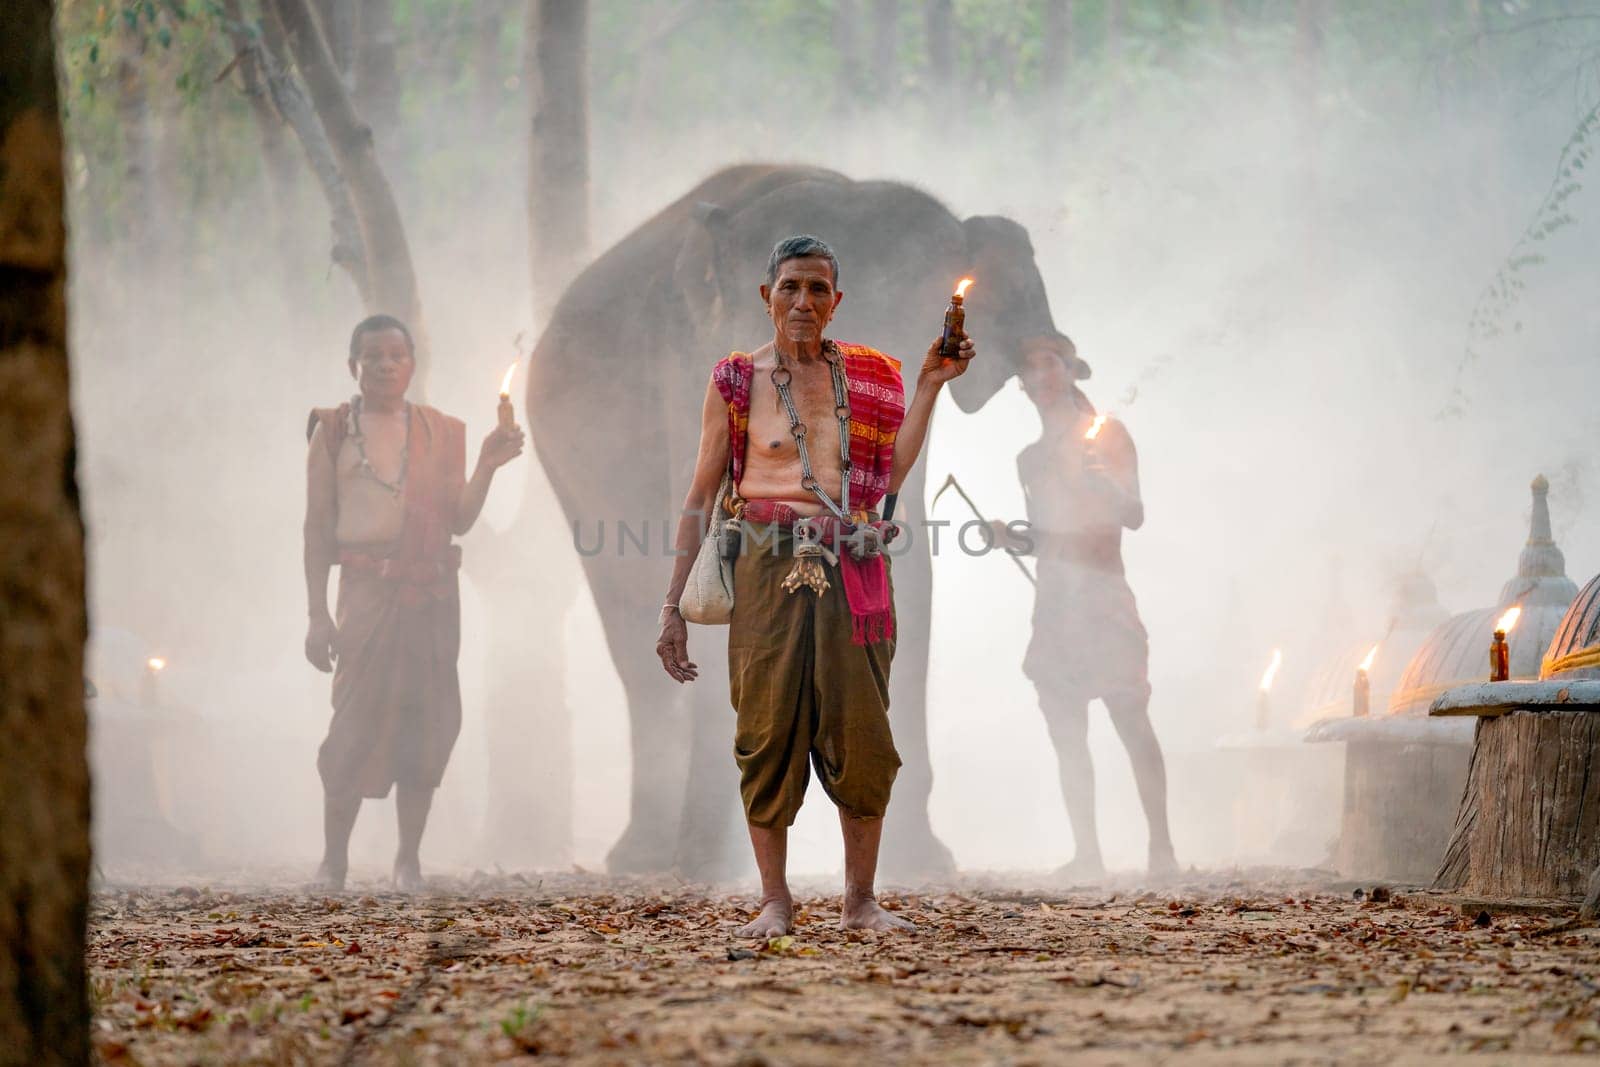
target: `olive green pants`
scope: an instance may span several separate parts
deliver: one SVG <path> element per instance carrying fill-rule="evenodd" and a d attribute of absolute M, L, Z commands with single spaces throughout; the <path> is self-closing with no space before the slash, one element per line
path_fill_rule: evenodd
<path fill-rule="evenodd" d="M 883 816 L 900 762 L 888 720 L 890 666 L 894 650 L 893 639 L 863 646 L 852 643 L 852 619 L 837 567 L 824 564 L 831 585 L 820 598 L 805 586 L 789 594 L 781 586 L 794 564 L 792 532 L 771 527 L 747 527 L 734 575 L 735 600 L 729 635 L 730 689 L 737 720 L 734 752 L 741 772 L 741 794 L 749 823 L 770 829 L 792 825 L 804 799 L 812 763 L 827 795 L 852 818 L 874 818 Z"/>

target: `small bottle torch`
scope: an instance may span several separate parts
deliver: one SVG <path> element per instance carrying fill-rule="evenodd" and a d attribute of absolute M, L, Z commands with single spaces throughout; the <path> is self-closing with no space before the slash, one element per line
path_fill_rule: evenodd
<path fill-rule="evenodd" d="M 140 689 L 140 705 L 147 710 L 155 710 L 161 706 L 161 690 L 159 680 L 161 673 L 166 669 L 167 661 L 161 657 L 151 657 L 146 661 L 145 670 L 141 676 Z"/>
<path fill-rule="evenodd" d="M 1354 717 L 1364 718 L 1370 715 L 1370 697 L 1371 693 L 1370 670 L 1375 659 L 1379 646 L 1374 646 L 1358 666 L 1355 675 L 1352 693 L 1353 698 L 1352 713 Z"/>
<path fill-rule="evenodd" d="M 1104 464 L 1097 445 L 1097 441 L 1108 420 L 1108 416 L 1104 414 L 1097 414 L 1085 434 L 1084 465 L 1086 470 L 1104 472 Z"/>
<path fill-rule="evenodd" d="M 518 363 L 514 362 L 508 369 L 503 379 L 499 394 L 498 411 L 498 429 L 503 430 L 511 430 L 516 428 L 514 411 L 510 396 L 511 383 Z"/>
<path fill-rule="evenodd" d="M 1283 657 L 1280 649 L 1274 649 L 1268 665 L 1262 676 L 1258 689 L 1258 693 L 1255 724 L 1257 731 L 1265 731 L 1270 724 L 1271 716 L 1270 692 L 1282 664 Z"/>
<path fill-rule="evenodd" d="M 962 278 L 958 284 L 946 309 L 940 343 L 940 358 L 951 359 L 959 358 L 959 347 L 964 329 L 964 299 L 966 291 L 973 283 L 973 278 Z"/>
<path fill-rule="evenodd" d="M 1490 663 L 1490 682 L 1501 682 L 1509 680 L 1509 648 L 1506 636 L 1514 627 L 1521 613 L 1521 607 L 1512 607 L 1495 624 L 1489 655 Z"/>

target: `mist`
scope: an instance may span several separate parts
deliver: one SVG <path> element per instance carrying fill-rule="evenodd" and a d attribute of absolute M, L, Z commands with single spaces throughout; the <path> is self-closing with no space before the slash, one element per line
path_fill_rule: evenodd
<path fill-rule="evenodd" d="M 1374 4 L 1328 13 L 1310 68 L 1292 18 L 1256 11 L 1227 36 L 1217 6 L 1173 16 L 1166 5 L 1131 4 L 1116 58 L 1091 15 L 1064 84 L 1050 92 L 975 76 L 1005 54 L 1026 70 L 1036 43 L 1008 5 L 957 5 L 963 28 L 993 18 L 993 35 L 963 33 L 960 71 L 930 78 L 910 9 L 889 88 L 830 56 L 812 66 L 784 42 L 834 32 L 833 4 L 765 15 L 713 2 L 630 18 L 630 4 L 600 3 L 590 44 L 593 252 L 598 254 L 720 166 L 747 161 L 803 163 L 920 186 L 960 215 L 1004 214 L 1028 227 L 1056 319 L 1095 371 L 1084 390 L 1136 440 L 1147 522 L 1122 544 L 1151 645 L 1152 718 L 1167 755 L 1175 845 L 1183 864 L 1319 863 L 1328 840 L 1264 841 L 1240 820 L 1264 787 L 1217 745 L 1254 723 L 1258 677 L 1275 647 L 1284 650 L 1273 723 L 1299 726 L 1317 669 L 1383 637 L 1397 579 L 1420 566 L 1450 613 L 1492 604 L 1528 533 L 1529 481 L 1546 474 L 1556 538 L 1578 583 L 1600 570 L 1593 412 L 1600 316 L 1594 192 L 1577 190 L 1489 339 L 1471 327 L 1485 292 L 1561 181 L 1560 163 L 1595 97 L 1592 72 L 1551 63 L 1553 27 L 1523 30 L 1547 5 L 1519 5 L 1484 31 Z M 302 549 L 306 413 L 349 397 L 344 347 L 362 301 L 328 259 L 328 212 L 305 174 L 292 204 L 274 202 L 242 97 L 213 55 L 193 90 L 151 77 L 149 198 L 130 202 L 125 128 L 65 32 L 72 218 L 71 322 L 82 486 L 89 525 L 97 824 L 104 877 L 310 874 L 320 847 L 322 798 L 314 758 L 328 721 L 328 680 L 305 663 Z M 503 470 L 464 551 L 461 733 L 423 847 L 429 872 L 598 868 L 628 818 L 630 767 L 626 704 L 564 519 L 532 452 Z M 432 350 L 426 401 L 467 421 L 469 451 L 493 425 L 498 378 L 542 329 L 529 279 L 522 23 L 512 9 L 488 5 L 439 31 L 414 13 L 401 23 L 402 140 L 378 146 L 407 224 Z M 1003 558 L 944 551 L 935 559 L 929 711 L 933 825 L 964 871 L 1047 871 L 1072 855 L 1053 751 L 1022 665 L 1033 591 Z M 971 416 L 943 397 L 923 459 L 933 488 L 954 472 L 989 517 L 1023 516 L 1015 459 L 1040 428 L 1015 380 Z M 1099 707 L 1090 715 L 1102 837 L 1111 869 L 1141 865 L 1146 832 L 1124 753 Z M 495 812 L 489 798 L 492 714 L 534 728 L 528 812 Z M 833 811 L 813 788 L 789 846 L 792 870 L 819 875 L 841 866 Z M 385 869 L 396 838 L 391 804 L 366 804 L 351 847 L 356 870 Z M 520 652 L 553 660 L 518 708 L 491 707 L 488 680 Z M 523 516 L 522 581 L 474 571 L 473 554 Z M 533 605 L 536 632 L 494 633 L 496 597 Z M 548 846 L 508 845 L 495 820 L 559 825 Z M 1317 827 L 1337 831 L 1338 792 L 1309 790 Z M 160 687 L 156 726 L 131 726 L 149 685 Z M 870 344 L 851 332 L 849 262 L 835 336 Z M 942 307 L 905 308 L 934 337 Z M 178 835 L 153 832 L 137 806 L 157 809 Z M 725 632 L 692 626 L 690 652 Z M 946 498 L 937 518 L 971 518 Z M 644 294 L 615 293 L 617 315 Z"/>

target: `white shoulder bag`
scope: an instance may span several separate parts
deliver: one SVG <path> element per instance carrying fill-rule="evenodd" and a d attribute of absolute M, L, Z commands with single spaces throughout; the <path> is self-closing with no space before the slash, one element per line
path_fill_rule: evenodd
<path fill-rule="evenodd" d="M 730 623 L 734 601 L 733 572 L 734 562 L 724 550 L 730 538 L 724 508 L 731 486 L 731 473 L 725 473 L 718 491 L 701 544 L 679 602 L 680 615 L 687 621 L 703 625 L 724 625 Z"/>

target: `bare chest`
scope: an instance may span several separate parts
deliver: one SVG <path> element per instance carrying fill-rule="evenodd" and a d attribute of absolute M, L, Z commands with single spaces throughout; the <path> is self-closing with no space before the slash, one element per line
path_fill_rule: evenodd
<path fill-rule="evenodd" d="M 805 437 L 814 472 L 820 476 L 824 471 L 836 473 L 841 469 L 842 454 L 836 398 L 831 374 L 825 364 L 794 370 L 788 388 L 798 422 L 792 425 L 790 413 L 768 372 L 758 370 L 753 379 L 745 461 L 747 466 L 771 464 L 784 465 L 799 464 L 796 431 Z"/>
<path fill-rule="evenodd" d="M 1086 457 L 1081 441 L 1059 440 L 1033 443 L 1019 455 L 1018 467 L 1020 477 L 1031 503 L 1052 509 L 1068 506 L 1081 488 Z"/>
<path fill-rule="evenodd" d="M 379 482 L 397 486 L 402 479 L 407 438 L 407 424 L 404 415 L 380 415 L 364 414 L 360 420 L 360 433 L 347 436 L 339 455 L 338 470 L 341 479 L 367 477 Z"/>

